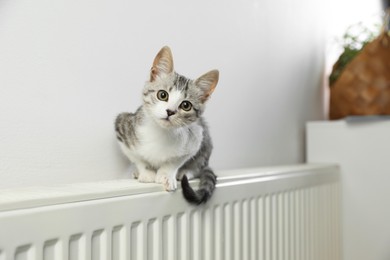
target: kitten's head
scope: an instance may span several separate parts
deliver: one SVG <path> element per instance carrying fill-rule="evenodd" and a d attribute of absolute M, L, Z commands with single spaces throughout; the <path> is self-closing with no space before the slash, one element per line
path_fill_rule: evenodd
<path fill-rule="evenodd" d="M 145 85 L 143 95 L 144 106 L 149 115 L 161 126 L 167 128 L 175 128 L 184 126 L 192 123 L 198 120 L 204 110 L 205 103 L 213 92 L 218 82 L 219 74 L 218 70 L 212 70 L 194 80 L 189 79 L 179 74 L 174 71 L 172 54 L 170 48 L 165 45 L 160 51 L 155 58 L 151 69 L 150 80 Z"/>

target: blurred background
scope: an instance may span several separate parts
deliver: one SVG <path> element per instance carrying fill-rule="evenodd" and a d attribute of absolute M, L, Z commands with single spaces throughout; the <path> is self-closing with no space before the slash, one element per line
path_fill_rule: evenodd
<path fill-rule="evenodd" d="M 0 4 L 0 178 L 0 188 L 6 188 L 104 180 L 129 177 L 129 163 L 119 150 L 115 138 L 113 123 L 117 114 L 124 111 L 135 111 L 141 104 L 141 93 L 154 57 L 162 46 L 169 45 L 173 52 L 176 71 L 194 79 L 210 69 L 220 69 L 220 82 L 208 104 L 205 115 L 210 126 L 215 148 L 210 164 L 217 170 L 237 168 L 303 163 L 305 155 L 304 130 L 306 121 L 323 120 L 327 117 L 327 78 L 331 67 L 341 50 L 335 39 L 343 34 L 348 26 L 362 21 L 376 19 L 381 16 L 380 1 L 259 0 L 141 1 L 94 1 L 2 0 Z"/>

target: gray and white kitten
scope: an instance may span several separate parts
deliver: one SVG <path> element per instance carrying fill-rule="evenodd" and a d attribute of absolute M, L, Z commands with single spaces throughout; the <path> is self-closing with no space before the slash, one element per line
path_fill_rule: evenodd
<path fill-rule="evenodd" d="M 211 196 L 214 190 L 216 182 L 216 176 L 208 164 L 212 149 L 212 144 L 208 129 L 202 116 L 206 102 L 214 90 L 218 82 L 219 74 L 218 70 L 213 70 L 194 80 L 189 79 L 179 74 L 174 71 L 172 53 L 168 46 L 162 48 L 155 58 L 151 69 L 150 80 L 146 82 L 143 91 L 143 105 L 134 113 L 122 113 L 117 116 L 115 124 L 116 135 L 123 152 L 137 166 L 134 175 L 140 182 L 154 182 L 163 184 L 167 191 L 174 191 L 177 187 L 177 180 L 181 180 L 183 195 L 190 203 L 199 204 L 207 201 Z M 199 190 L 194 191 L 187 181 L 192 178 L 200 178 Z"/>

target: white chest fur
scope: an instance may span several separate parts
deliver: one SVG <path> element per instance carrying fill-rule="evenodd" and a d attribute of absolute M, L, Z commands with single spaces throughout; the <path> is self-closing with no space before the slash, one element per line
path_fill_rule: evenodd
<path fill-rule="evenodd" d="M 135 151 L 132 152 L 135 153 L 150 164 L 157 167 L 175 158 L 190 157 L 194 156 L 199 149 L 203 138 L 203 129 L 197 122 L 185 127 L 173 129 L 162 128 L 150 119 L 145 121 L 140 125 L 136 129 L 138 140 Z"/>

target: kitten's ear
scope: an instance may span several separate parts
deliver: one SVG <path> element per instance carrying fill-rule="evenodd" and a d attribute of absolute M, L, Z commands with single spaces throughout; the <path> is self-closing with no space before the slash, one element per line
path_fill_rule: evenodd
<path fill-rule="evenodd" d="M 159 52 L 156 56 L 154 60 L 150 75 L 150 81 L 153 82 L 157 77 L 162 75 L 171 73 L 173 70 L 173 59 L 171 51 L 169 47 L 168 46 L 164 46 Z"/>
<path fill-rule="evenodd" d="M 219 71 L 217 70 L 212 70 L 203 75 L 196 80 L 195 83 L 201 90 L 203 93 L 202 103 L 203 102 L 205 102 L 213 92 L 215 88 L 217 85 L 219 78 Z"/>

